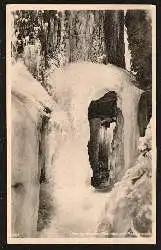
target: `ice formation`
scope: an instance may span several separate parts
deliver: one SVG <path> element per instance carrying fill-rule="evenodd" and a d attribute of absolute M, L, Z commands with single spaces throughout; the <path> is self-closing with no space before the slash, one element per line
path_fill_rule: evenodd
<path fill-rule="evenodd" d="M 39 155 L 40 157 L 39 146 L 41 139 L 40 131 L 42 124 L 42 117 L 47 116 L 51 112 L 46 112 L 52 110 L 53 102 L 52 100 L 45 90 L 32 76 L 22 62 L 19 62 L 11 66 L 9 71 L 9 75 L 7 75 L 7 89 L 11 86 L 11 101 L 10 99 L 10 92 L 7 93 L 8 121 L 7 119 L 8 129 L 8 137 L 10 144 L 8 144 L 8 151 L 9 155 L 8 160 L 8 167 L 10 168 L 9 162 L 11 158 L 11 207 L 11 219 L 12 237 L 34 237 L 37 233 L 37 224 L 39 204 L 39 198 L 40 184 L 39 182 L 40 172 Z M 10 126 L 11 124 L 11 130 L 9 130 Z"/>
<path fill-rule="evenodd" d="M 91 101 L 98 99 L 108 92 L 114 90 L 117 94 L 117 105 L 121 110 L 124 118 L 123 139 L 124 151 L 125 171 L 132 166 L 136 156 L 136 147 L 139 136 L 137 121 L 138 102 L 142 91 L 134 85 L 135 81 L 133 77 L 123 69 L 110 65 L 105 65 L 89 63 L 84 62 L 71 64 L 62 69 L 58 69 L 54 73 L 50 75 L 50 83 L 53 87 L 53 96 L 62 112 L 62 116 L 57 108 L 53 112 L 49 123 L 50 131 L 48 136 L 49 152 L 47 166 L 47 173 L 50 180 L 50 191 L 53 195 L 53 200 L 55 208 L 55 212 L 49 228 L 43 231 L 43 237 L 63 237 L 67 236 L 74 237 L 84 237 L 87 232 L 89 237 L 96 233 L 101 213 L 104 209 L 105 205 L 108 201 L 109 193 L 96 193 L 90 185 L 91 171 L 87 147 L 90 133 L 88 119 L 88 108 Z"/>
<path fill-rule="evenodd" d="M 9 76 L 11 76 L 12 77 L 8 79 L 11 86 L 12 93 L 16 94 L 17 95 L 23 99 L 23 98 L 29 101 L 34 105 L 32 106 L 37 106 L 37 108 L 43 110 L 44 107 L 47 107 L 52 110 L 54 105 L 53 106 L 54 102 L 39 82 L 35 79 L 34 79 L 25 66 L 22 61 L 18 61 L 18 62 L 14 64 L 9 68 L 8 67 L 9 72 Z"/>

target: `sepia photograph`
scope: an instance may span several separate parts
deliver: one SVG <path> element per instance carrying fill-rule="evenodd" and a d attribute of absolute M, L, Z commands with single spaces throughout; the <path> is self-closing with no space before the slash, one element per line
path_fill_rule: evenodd
<path fill-rule="evenodd" d="M 49 244 L 54 243 L 67 244 L 71 243 L 104 244 L 154 244 L 156 240 L 156 102 L 156 25 L 155 6 L 145 5 L 103 4 L 99 5 L 63 4 L 7 4 L 6 9 L 6 67 L 7 143 L 7 240 L 9 244 Z"/>

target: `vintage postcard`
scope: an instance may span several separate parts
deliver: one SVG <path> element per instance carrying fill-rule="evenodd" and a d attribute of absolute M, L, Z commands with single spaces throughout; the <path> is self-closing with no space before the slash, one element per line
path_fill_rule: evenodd
<path fill-rule="evenodd" d="M 58 243 L 67 244 L 71 243 L 104 244 L 154 244 L 156 240 L 156 110 L 156 10 L 154 5 L 107 5 L 37 4 L 7 4 L 6 9 L 6 37 L 7 55 L 6 75 L 7 93 L 7 230 L 7 239 L 9 244 L 54 244 Z"/>

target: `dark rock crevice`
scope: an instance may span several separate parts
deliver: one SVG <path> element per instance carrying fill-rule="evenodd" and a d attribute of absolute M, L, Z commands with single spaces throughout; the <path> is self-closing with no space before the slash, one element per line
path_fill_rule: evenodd
<path fill-rule="evenodd" d="M 49 222 L 52 215 L 53 210 L 53 206 L 51 196 L 48 191 L 48 180 L 46 176 L 46 152 L 47 148 L 46 145 L 46 141 L 48 130 L 48 124 L 50 116 L 49 115 L 51 112 L 51 110 L 45 108 L 45 109 L 47 116 L 44 115 L 41 119 L 39 130 L 39 163 L 38 163 L 40 171 L 40 180 L 39 178 L 40 185 L 39 202 L 38 219 L 37 226 L 37 230 L 40 231 L 47 226 Z"/>
<path fill-rule="evenodd" d="M 88 148 L 89 160 L 91 167 L 93 171 L 93 176 L 91 180 L 91 185 L 98 189 L 102 190 L 107 189 L 115 182 L 117 178 L 116 179 L 115 172 L 119 177 L 119 172 L 121 168 L 120 166 L 118 171 L 117 167 L 113 165 L 114 162 L 119 163 L 122 167 L 123 159 L 123 152 L 120 152 L 119 144 L 122 144 L 122 133 L 123 121 L 120 117 L 120 111 L 122 115 L 122 113 L 117 107 L 117 96 L 114 91 L 110 91 L 100 99 L 95 101 L 92 101 L 90 105 L 88 110 L 88 114 L 90 130 L 90 140 L 88 143 Z M 110 140 L 111 132 L 109 134 L 109 129 L 111 130 L 110 125 L 112 122 L 115 123 L 115 127 L 113 130 L 113 137 L 111 142 Z M 101 136 L 101 130 L 103 134 Z"/>

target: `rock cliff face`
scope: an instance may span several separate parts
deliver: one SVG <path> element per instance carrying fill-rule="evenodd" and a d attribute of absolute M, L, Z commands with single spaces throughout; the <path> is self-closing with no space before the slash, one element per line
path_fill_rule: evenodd
<path fill-rule="evenodd" d="M 140 136 L 144 136 L 146 127 L 149 122 L 152 115 L 152 20 L 151 11 L 143 10 L 138 11 L 136 10 L 127 10 L 125 17 L 125 25 L 127 29 L 128 41 L 128 47 L 130 51 L 131 56 L 130 63 L 131 64 L 130 71 L 134 73 L 136 77 L 137 82 L 137 86 L 145 91 L 142 95 L 139 102 L 138 113 L 138 121 L 140 133 Z"/>
<path fill-rule="evenodd" d="M 127 29 L 129 48 L 131 52 L 131 72 L 135 72 L 137 81 L 138 81 L 139 87 L 145 90 L 151 89 L 152 85 L 152 27 L 151 22 L 152 20 L 150 11 L 142 10 L 139 11 L 135 10 L 128 10 L 126 13 L 125 20 L 125 24 L 127 28 Z"/>

